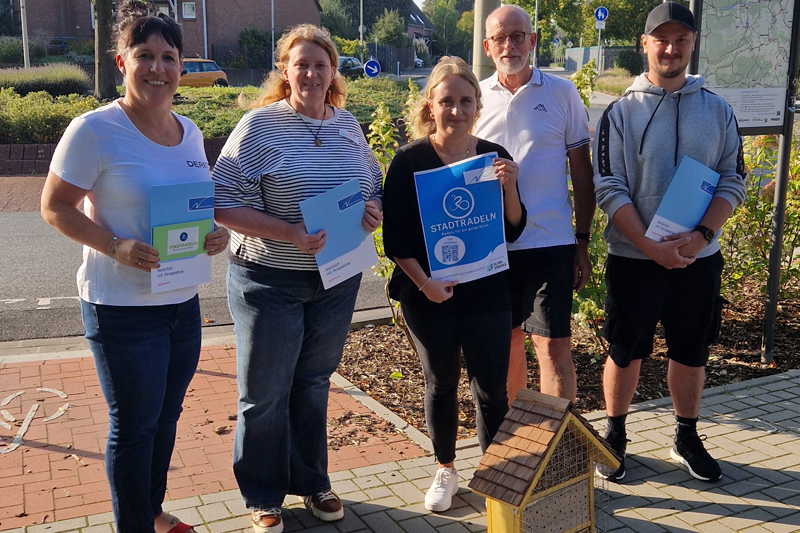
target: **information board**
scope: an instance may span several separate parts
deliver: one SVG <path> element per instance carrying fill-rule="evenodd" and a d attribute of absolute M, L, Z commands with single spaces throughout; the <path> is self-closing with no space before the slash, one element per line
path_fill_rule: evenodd
<path fill-rule="evenodd" d="M 703 0 L 699 36 L 698 73 L 704 76 L 707 88 L 725 98 L 734 110 L 740 127 L 745 134 L 780 133 L 783 127 L 786 102 L 794 0 L 754 0 L 733 2 L 729 0 Z"/>

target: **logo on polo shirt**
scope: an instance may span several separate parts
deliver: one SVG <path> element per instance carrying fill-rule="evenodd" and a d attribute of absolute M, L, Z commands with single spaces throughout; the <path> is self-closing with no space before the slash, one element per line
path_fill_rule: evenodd
<path fill-rule="evenodd" d="M 543 112 L 547 112 L 547 111 L 546 107 L 542 104 L 541 103 L 534 107 L 534 110 L 543 111 Z"/>

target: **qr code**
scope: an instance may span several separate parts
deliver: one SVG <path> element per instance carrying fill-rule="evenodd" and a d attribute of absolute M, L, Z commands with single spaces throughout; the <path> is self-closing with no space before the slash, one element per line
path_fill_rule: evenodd
<path fill-rule="evenodd" d="M 459 261 L 459 247 L 456 243 L 451 245 L 444 245 L 441 247 L 442 263 L 446 264 L 455 263 Z"/>

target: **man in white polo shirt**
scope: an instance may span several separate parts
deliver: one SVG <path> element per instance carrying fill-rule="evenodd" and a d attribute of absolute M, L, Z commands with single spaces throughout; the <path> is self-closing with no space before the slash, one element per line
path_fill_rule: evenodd
<path fill-rule="evenodd" d="M 528 63 L 536 42 L 528 13 L 516 5 L 503 5 L 487 17 L 484 50 L 494 61 L 497 71 L 493 76 L 481 82 L 483 108 L 475 129 L 476 136 L 504 145 L 520 167 L 518 181 L 522 201 L 528 210 L 527 225 L 521 237 L 514 243 L 508 244 L 513 308 L 512 341 L 508 385 L 509 402 L 513 401 L 518 390 L 527 386 L 527 367 L 524 352 L 525 334 L 530 333 L 540 367 L 540 389 L 543 393 L 575 401 L 577 387 L 575 370 L 571 355 L 570 326 L 573 290 L 580 291 L 588 280 L 591 268 L 588 246 L 595 203 L 589 145 L 590 140 L 587 114 L 575 87 L 570 81 L 543 73 Z M 569 178 L 573 185 L 575 201 L 575 227 L 569 191 Z"/>

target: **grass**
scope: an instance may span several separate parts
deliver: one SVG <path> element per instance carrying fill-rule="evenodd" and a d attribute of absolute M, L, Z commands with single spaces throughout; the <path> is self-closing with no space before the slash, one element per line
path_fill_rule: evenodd
<path fill-rule="evenodd" d="M 631 85 L 635 77 L 630 75 L 627 70 L 620 68 L 615 68 L 610 70 L 605 71 L 596 78 L 596 90 L 601 92 L 618 96 L 623 94 L 627 88 Z"/>

